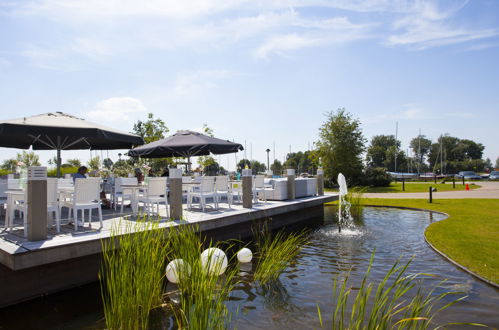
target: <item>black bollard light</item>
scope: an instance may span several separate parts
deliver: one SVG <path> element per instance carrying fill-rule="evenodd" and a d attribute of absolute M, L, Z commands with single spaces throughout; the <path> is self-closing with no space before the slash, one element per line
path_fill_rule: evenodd
<path fill-rule="evenodd" d="M 453 187 L 455 190 L 455 178 L 453 178 Z"/>
<path fill-rule="evenodd" d="M 429 203 L 432 203 L 432 188 L 430 185 L 429 190 Z"/>
<path fill-rule="evenodd" d="M 403 187 L 402 186 L 404 193 L 405 191 L 405 179 L 402 179 Z"/>

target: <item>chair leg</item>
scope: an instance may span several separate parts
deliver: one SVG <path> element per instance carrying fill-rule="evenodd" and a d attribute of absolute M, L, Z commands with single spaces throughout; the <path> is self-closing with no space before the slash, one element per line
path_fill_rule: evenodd
<path fill-rule="evenodd" d="M 27 221 L 27 210 L 28 209 L 24 210 L 23 215 L 24 234 L 25 238 L 26 237 L 28 236 Z M 27 206 L 26 207 L 27 209 Z"/>
<path fill-rule="evenodd" d="M 92 226 L 92 210 L 94 209 L 90 209 L 88 210 L 89 212 L 88 219 L 89 223 L 89 227 L 91 230 Z"/>
<path fill-rule="evenodd" d="M 104 227 L 103 226 L 102 211 L 101 207 L 98 208 L 98 213 L 100 224 L 100 228 Z"/>
<path fill-rule="evenodd" d="M 59 209 L 60 208 L 56 207 L 54 213 L 55 211 L 56 221 L 56 228 L 58 233 L 60 233 L 60 214 Z"/>
<path fill-rule="evenodd" d="M 74 208 L 72 209 L 73 211 L 74 227 L 75 231 L 79 230 L 78 229 L 78 209 Z"/>

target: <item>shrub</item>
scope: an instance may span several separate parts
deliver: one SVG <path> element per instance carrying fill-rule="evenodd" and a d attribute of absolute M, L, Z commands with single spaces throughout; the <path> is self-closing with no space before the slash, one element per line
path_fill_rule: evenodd
<path fill-rule="evenodd" d="M 77 173 L 78 169 L 77 167 L 61 167 L 61 175 L 63 178 L 65 174 L 73 174 Z M 57 173 L 57 169 L 55 168 L 54 168 L 47 171 L 47 176 L 50 177 L 56 177 Z"/>
<path fill-rule="evenodd" d="M 392 181 L 392 177 L 388 174 L 384 168 L 381 168 L 377 167 L 375 168 L 367 168 L 364 173 L 364 176 L 362 181 L 364 186 L 384 187 L 388 187 Z"/>

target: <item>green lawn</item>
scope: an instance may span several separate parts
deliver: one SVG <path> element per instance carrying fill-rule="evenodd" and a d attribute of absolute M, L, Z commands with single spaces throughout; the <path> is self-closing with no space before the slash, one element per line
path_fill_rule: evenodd
<path fill-rule="evenodd" d="M 476 273 L 494 282 L 499 284 L 499 199 L 440 199 L 431 204 L 427 200 L 387 199 L 373 199 L 363 198 L 362 203 L 368 205 L 400 206 L 429 209 L 448 213 L 450 218 L 431 224 L 427 229 L 425 234 L 429 242 L 452 259 Z"/>
<path fill-rule="evenodd" d="M 389 187 L 368 187 L 365 193 L 402 193 L 404 192 L 409 193 L 424 192 L 428 192 L 430 186 L 435 188 L 439 191 L 450 191 L 465 190 L 465 186 L 457 183 L 454 189 L 452 183 L 441 184 L 427 183 L 405 183 L 405 191 L 402 190 L 403 186 L 402 182 L 392 182 Z M 469 184 L 470 189 L 476 189 L 482 186 L 475 184 Z M 339 191 L 336 189 L 326 189 L 326 191 Z"/>

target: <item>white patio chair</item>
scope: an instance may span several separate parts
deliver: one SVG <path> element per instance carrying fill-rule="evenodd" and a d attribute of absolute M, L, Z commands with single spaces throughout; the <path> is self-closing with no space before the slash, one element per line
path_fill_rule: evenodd
<path fill-rule="evenodd" d="M 243 190 L 242 189 L 242 181 L 238 182 L 235 182 L 231 183 L 230 188 L 231 199 L 231 203 L 235 203 L 235 199 L 237 199 L 239 203 L 242 203 Z"/>
<path fill-rule="evenodd" d="M 192 208 L 193 198 L 199 198 L 199 203 L 203 212 L 204 212 L 205 206 L 207 202 L 207 199 L 211 198 L 213 201 L 215 209 L 218 209 L 217 195 L 215 189 L 215 177 L 209 176 L 201 177 L 201 182 L 199 185 L 199 189 L 195 190 L 191 189 L 188 194 L 188 208 Z"/>
<path fill-rule="evenodd" d="M 57 178 L 47 178 L 47 212 L 53 216 L 55 213 L 56 226 L 57 232 L 60 233 L 60 215 L 58 194 L 57 185 Z M 24 194 L 24 200 L 17 200 L 13 206 L 13 211 L 17 210 L 22 214 L 23 218 L 24 234 L 26 238 L 28 233 L 27 230 L 27 189 Z"/>
<path fill-rule="evenodd" d="M 17 179 L 9 178 L 7 180 L 8 185 L 8 189 L 19 189 L 19 181 L 21 180 Z"/>
<path fill-rule="evenodd" d="M 164 203 L 166 208 L 166 216 L 168 217 L 169 213 L 168 209 L 167 188 L 167 177 L 150 177 L 145 188 L 144 194 L 138 197 L 138 201 L 144 203 L 144 207 L 147 213 L 148 217 L 154 214 L 154 205 L 156 205 L 156 215 L 160 216 L 159 215 L 159 204 Z"/>
<path fill-rule="evenodd" d="M 136 177 L 128 178 L 122 178 L 118 177 L 120 178 L 115 178 L 113 189 L 112 198 L 112 202 L 114 206 L 115 212 L 119 203 L 120 205 L 120 212 L 122 215 L 125 201 L 129 201 L 132 202 L 133 198 L 133 191 L 130 189 L 123 188 L 122 185 L 137 185 L 138 181 Z"/>
<path fill-rule="evenodd" d="M 100 178 L 87 178 L 85 179 L 76 179 L 75 182 L 74 193 L 71 202 L 64 202 L 60 207 L 68 207 L 73 213 L 75 230 L 78 230 L 78 211 L 81 210 L 82 216 L 82 226 L 84 225 L 85 217 L 85 210 L 89 210 L 88 219 L 90 229 L 91 227 L 92 217 L 92 210 L 97 208 L 101 229 L 103 225 L 102 220 L 102 214 L 100 196 Z"/>
<path fill-rule="evenodd" d="M 7 200 L 6 190 L 8 189 L 8 184 L 7 180 L 0 180 L 0 215 L 3 213 L 5 213 Z"/>
<path fill-rule="evenodd" d="M 226 176 L 217 176 L 215 182 L 215 189 L 217 197 L 217 202 L 220 203 L 223 196 L 226 198 L 228 206 L 231 208 L 232 200 L 232 195 L 229 188 L 229 178 Z"/>
<path fill-rule="evenodd" d="M 253 187 L 252 191 L 254 202 L 257 203 L 258 199 L 259 195 L 266 203 L 267 201 L 265 194 L 265 185 L 264 181 L 265 177 L 264 175 L 256 175 L 253 179 Z"/>

